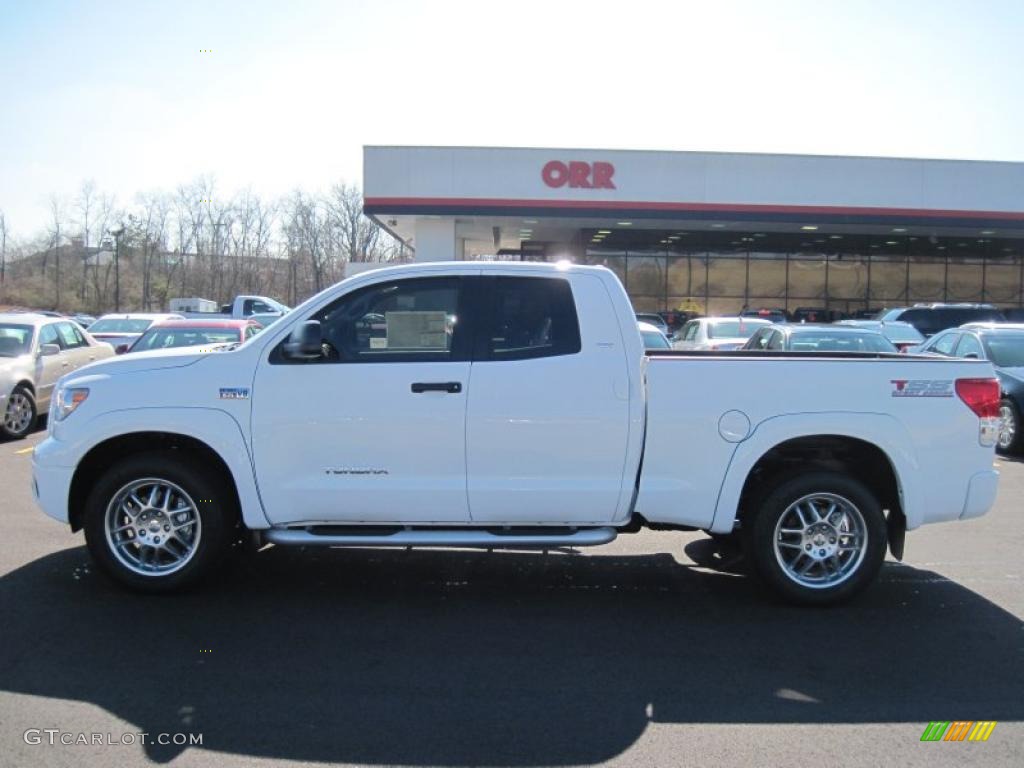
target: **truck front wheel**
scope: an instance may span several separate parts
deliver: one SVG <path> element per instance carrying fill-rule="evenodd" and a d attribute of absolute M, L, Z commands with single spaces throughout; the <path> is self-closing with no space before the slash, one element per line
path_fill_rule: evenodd
<path fill-rule="evenodd" d="M 84 510 L 84 527 L 87 545 L 100 568 L 115 580 L 135 590 L 152 593 L 172 592 L 195 585 L 221 563 L 230 543 L 237 518 L 233 496 L 222 478 L 178 451 L 168 450 L 144 453 L 116 461 L 98 481 L 89 495 Z"/>
<path fill-rule="evenodd" d="M 776 591 L 790 601 L 807 604 L 832 604 L 848 599 L 868 585 L 876 576 L 884 560 L 886 545 L 886 521 L 879 502 L 864 484 L 850 476 L 835 472 L 813 472 L 785 481 L 766 496 L 751 525 L 747 527 L 747 549 L 759 574 Z"/>

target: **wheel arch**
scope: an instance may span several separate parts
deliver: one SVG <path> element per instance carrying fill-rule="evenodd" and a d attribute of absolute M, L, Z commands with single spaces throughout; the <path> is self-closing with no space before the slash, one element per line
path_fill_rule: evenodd
<path fill-rule="evenodd" d="M 206 466 L 212 467 L 226 482 L 234 497 L 237 507 L 241 507 L 237 486 L 233 474 L 224 459 L 208 444 L 197 438 L 184 434 L 161 431 L 140 431 L 110 437 L 93 446 L 84 456 L 76 467 L 69 489 L 68 518 L 73 532 L 82 528 L 84 508 L 88 496 L 104 469 L 123 457 L 147 451 L 162 450 L 178 451 L 198 459 Z"/>
<path fill-rule="evenodd" d="M 728 532 L 755 506 L 758 499 L 784 479 L 803 472 L 824 469 L 846 472 L 865 483 L 887 511 L 890 543 L 894 556 L 902 557 L 903 534 L 908 527 L 908 518 L 916 514 L 920 495 L 914 483 L 916 460 L 909 448 L 909 437 L 903 438 L 904 428 L 889 417 L 872 414 L 842 414 L 843 419 L 822 419 L 819 414 L 810 419 L 796 419 L 784 426 L 781 422 L 763 430 L 759 427 L 752 437 L 740 445 L 730 465 L 718 499 L 712 531 Z M 855 435 L 850 423 L 857 425 Z"/>

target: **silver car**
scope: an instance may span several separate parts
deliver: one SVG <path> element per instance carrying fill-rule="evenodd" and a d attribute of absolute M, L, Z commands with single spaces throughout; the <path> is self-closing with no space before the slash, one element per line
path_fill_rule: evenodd
<path fill-rule="evenodd" d="M 61 376 L 93 361 L 114 356 L 114 349 L 108 344 L 97 341 L 70 319 L 31 313 L 6 313 L 0 315 L 0 427 L 0 434 L 10 438 L 23 438 L 33 429 L 39 413 L 47 412 L 53 387 Z"/>

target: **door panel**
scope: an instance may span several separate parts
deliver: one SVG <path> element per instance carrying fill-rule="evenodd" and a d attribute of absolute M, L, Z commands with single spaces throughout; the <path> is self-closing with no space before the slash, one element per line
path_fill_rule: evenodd
<path fill-rule="evenodd" d="M 55 384 L 60 377 L 71 370 L 71 365 L 63 349 L 56 355 L 42 356 L 38 354 L 43 344 L 61 344 L 55 323 L 49 323 L 40 329 L 38 342 L 36 348 L 36 374 L 37 378 L 36 391 L 37 409 L 42 414 L 48 407 L 50 397 Z"/>
<path fill-rule="evenodd" d="M 618 504 L 629 432 L 629 406 L 626 356 L 613 306 L 602 283 L 594 277 L 579 274 L 571 279 L 570 311 L 577 310 L 587 321 L 578 329 L 579 351 L 560 355 L 557 343 L 545 356 L 503 360 L 477 348 L 468 403 L 467 428 L 467 459 L 470 511 L 474 522 L 519 523 L 601 523 L 613 520 Z M 551 278 L 495 278 L 495 292 L 488 304 L 492 313 L 489 345 L 521 350 L 543 336 L 543 328 L 564 322 L 563 316 L 545 317 L 541 299 L 532 305 L 516 297 L 518 280 L 538 284 Z M 504 325 L 517 327 L 511 335 L 502 327 L 501 314 L 506 315 Z M 542 333 L 523 333 L 537 327 Z"/>
<path fill-rule="evenodd" d="M 325 355 L 309 364 L 289 362 L 279 346 L 258 367 L 253 388 L 253 443 L 258 483 L 268 516 L 273 523 L 318 522 L 352 523 L 435 522 L 466 524 L 469 520 L 465 481 L 465 409 L 470 380 L 469 346 L 472 324 L 461 308 L 462 278 L 416 278 L 377 284 L 345 296 L 312 317 L 322 323 Z"/>

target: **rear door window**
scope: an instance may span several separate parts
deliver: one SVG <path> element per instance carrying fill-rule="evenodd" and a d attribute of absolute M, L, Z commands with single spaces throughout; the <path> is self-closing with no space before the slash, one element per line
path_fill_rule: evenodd
<path fill-rule="evenodd" d="M 518 360 L 576 354 L 582 349 L 576 307 L 569 281 L 561 278 L 519 277 L 498 277 L 492 279 L 487 321 L 483 325 L 482 337 L 478 345 L 476 358 L 483 360 Z"/>
<path fill-rule="evenodd" d="M 949 332 L 941 335 L 927 347 L 927 351 L 947 356 L 952 356 L 958 341 L 961 334 L 957 332 Z"/>
<path fill-rule="evenodd" d="M 984 353 L 980 342 L 977 337 L 970 333 L 964 333 L 956 350 L 956 357 L 965 357 L 972 355 L 979 359 L 984 359 Z"/>

